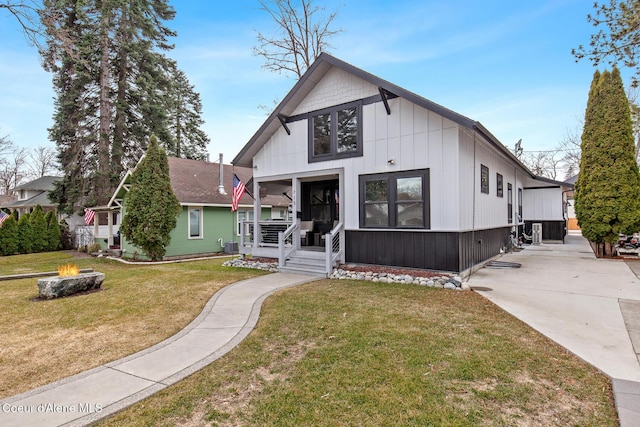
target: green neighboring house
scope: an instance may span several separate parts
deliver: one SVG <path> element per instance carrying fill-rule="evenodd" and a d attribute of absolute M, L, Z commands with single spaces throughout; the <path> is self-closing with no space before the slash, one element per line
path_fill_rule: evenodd
<path fill-rule="evenodd" d="M 169 170 L 172 188 L 182 207 L 182 211 L 178 217 L 176 227 L 171 234 L 171 240 L 164 259 L 175 259 L 213 254 L 223 252 L 236 252 L 240 234 L 240 227 L 247 226 L 244 221 L 253 221 L 254 199 L 246 191 L 240 200 L 237 212 L 231 212 L 234 173 L 245 185 L 252 179 L 252 168 L 224 165 L 220 171 L 220 163 L 169 157 Z M 90 227 L 94 229 L 95 242 L 108 249 L 121 254 L 123 258 L 146 259 L 144 252 L 120 237 L 118 227 L 125 212 L 124 201 L 130 188 L 132 169 L 125 176 L 111 198 L 107 206 L 92 208 L 97 212 L 96 219 Z M 289 199 L 284 195 L 269 195 L 261 199 L 261 221 L 271 222 L 275 225 L 286 221 L 289 216 Z"/>

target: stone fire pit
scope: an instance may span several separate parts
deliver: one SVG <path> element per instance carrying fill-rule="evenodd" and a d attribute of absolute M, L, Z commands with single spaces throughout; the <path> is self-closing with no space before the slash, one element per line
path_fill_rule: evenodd
<path fill-rule="evenodd" d="M 52 299 L 72 295 L 81 292 L 97 289 L 101 287 L 105 277 L 103 273 L 96 272 L 74 273 L 70 275 L 61 275 L 39 279 L 38 278 L 39 297 L 43 299 Z"/>

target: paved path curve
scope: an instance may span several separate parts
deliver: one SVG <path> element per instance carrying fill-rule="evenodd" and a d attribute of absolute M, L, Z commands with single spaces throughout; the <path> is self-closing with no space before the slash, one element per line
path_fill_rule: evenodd
<path fill-rule="evenodd" d="M 245 280 L 223 288 L 212 297 L 198 317 L 179 333 L 156 345 L 133 355 L 13 397 L 0 401 L 0 427 L 10 427 L 83 426 L 113 414 L 177 382 L 221 357 L 241 342 L 256 325 L 262 304 L 267 297 L 278 290 L 317 280 L 313 277 L 286 273 L 274 273 Z"/>

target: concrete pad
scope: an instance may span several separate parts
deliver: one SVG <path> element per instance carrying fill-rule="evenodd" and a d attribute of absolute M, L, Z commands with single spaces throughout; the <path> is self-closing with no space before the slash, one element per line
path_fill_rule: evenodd
<path fill-rule="evenodd" d="M 611 377 L 621 427 L 640 427 L 640 364 L 638 360 L 640 345 L 640 279 L 624 261 L 618 260 L 596 259 L 587 241 L 581 236 L 567 236 L 567 244 L 531 246 L 522 251 L 501 256 L 500 261 L 520 263 L 520 269 L 482 269 L 471 275 L 468 283 L 474 290 Z M 632 267 L 640 273 L 640 263 Z"/>
<path fill-rule="evenodd" d="M 185 369 L 203 359 L 213 352 L 227 343 L 239 332 L 241 328 L 224 328 L 222 329 L 196 329 L 170 344 L 132 360 L 119 364 L 111 364 L 112 368 L 120 371 L 156 382 L 160 382 L 174 374 Z"/>
<path fill-rule="evenodd" d="M 250 314 L 253 308 L 253 304 L 231 303 L 220 303 L 216 305 L 215 310 L 211 311 L 209 315 L 200 322 L 195 328 L 241 328 L 245 325 Z"/>
<path fill-rule="evenodd" d="M 616 400 L 616 404 L 621 426 L 626 427 L 640 427 L 640 383 L 616 379 L 613 379 L 613 388 Z"/>
<path fill-rule="evenodd" d="M 131 395 L 153 386 L 154 382 L 109 369 L 105 368 L 96 371 L 91 375 L 80 377 L 74 380 L 17 400 L 8 399 L 2 402 L 0 409 L 0 426 L 32 426 L 37 427 L 62 425 L 80 417 L 93 413 L 99 413 L 112 404 Z M 29 408 L 30 412 L 26 413 L 10 412 L 17 407 Z"/>

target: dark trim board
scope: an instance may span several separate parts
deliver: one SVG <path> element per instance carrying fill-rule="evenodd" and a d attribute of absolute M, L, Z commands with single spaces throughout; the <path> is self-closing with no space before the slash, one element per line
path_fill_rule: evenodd
<path fill-rule="evenodd" d="M 502 247 L 506 246 L 511 227 L 464 232 L 435 232 L 427 231 L 347 230 L 345 234 L 346 239 L 346 262 L 377 265 L 393 266 L 455 272 L 462 272 L 481 262 L 499 254 Z"/>

